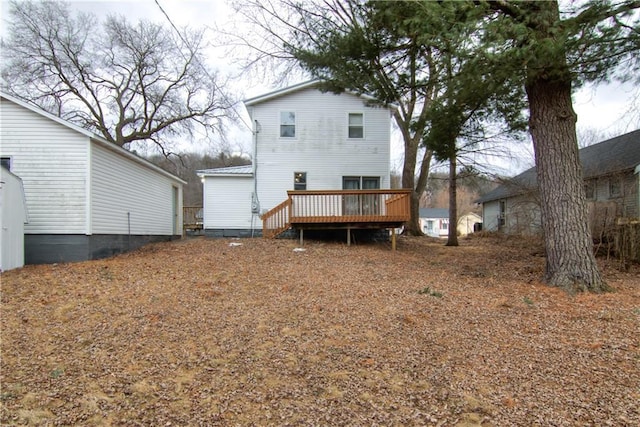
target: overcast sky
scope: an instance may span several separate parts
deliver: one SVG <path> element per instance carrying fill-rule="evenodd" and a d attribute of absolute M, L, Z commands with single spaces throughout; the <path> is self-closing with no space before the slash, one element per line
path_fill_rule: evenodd
<path fill-rule="evenodd" d="M 164 10 L 174 24 L 179 27 L 188 26 L 205 26 L 212 27 L 216 25 L 224 29 L 233 21 L 233 10 L 226 0 L 70 0 L 73 8 L 86 12 L 92 12 L 98 17 L 114 14 L 124 15 L 130 22 L 145 19 L 168 25 L 168 20 L 159 7 Z M 578 125 L 579 133 L 589 129 L 600 131 L 606 135 L 616 135 L 640 128 L 640 115 L 637 111 L 630 113 L 631 108 L 638 108 L 638 103 L 633 96 L 638 94 L 637 88 L 630 84 L 624 85 L 617 83 L 607 85 L 583 88 L 574 95 L 574 107 L 578 115 Z M 252 97 L 273 89 L 269 82 L 261 81 L 245 81 L 238 85 L 241 99 Z M 229 61 L 222 50 L 212 51 L 210 61 L 223 73 L 233 69 L 234 64 Z M 248 143 L 251 137 L 247 127 L 241 126 L 234 137 Z M 0 0 L 3 23 L 7 13 L 7 0 Z M 518 170 L 530 166 L 525 158 Z M 521 147 L 525 153 L 532 151 L 527 147 Z M 244 109 L 240 106 L 240 112 L 246 116 Z M 234 27 L 233 32 L 242 30 Z"/>

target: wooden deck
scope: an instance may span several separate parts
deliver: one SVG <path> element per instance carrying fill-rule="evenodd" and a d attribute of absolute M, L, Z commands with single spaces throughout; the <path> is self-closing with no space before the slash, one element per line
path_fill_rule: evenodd
<path fill-rule="evenodd" d="M 350 229 L 361 228 L 384 229 L 394 229 L 401 226 L 410 219 L 410 196 L 411 190 L 338 190 L 308 191 L 288 191 L 288 198 L 279 205 L 262 215 L 263 225 L 263 237 L 268 238 L 273 238 L 290 228 L 301 230 L 310 229 Z"/>
<path fill-rule="evenodd" d="M 203 229 L 203 206 L 184 206 L 183 209 L 183 231 L 197 231 Z"/>

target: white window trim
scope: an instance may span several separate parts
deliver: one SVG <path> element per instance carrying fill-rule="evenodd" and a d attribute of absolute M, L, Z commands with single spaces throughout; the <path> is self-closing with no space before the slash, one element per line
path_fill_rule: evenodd
<path fill-rule="evenodd" d="M 292 141 L 297 140 L 299 128 L 298 127 L 298 115 L 296 110 L 290 109 L 281 109 L 278 113 L 278 121 L 277 130 L 278 138 L 282 140 L 288 141 Z M 286 137 L 281 135 L 282 117 L 282 113 L 293 113 L 295 118 L 294 119 L 294 130 L 295 136 L 291 137 Z"/>
<path fill-rule="evenodd" d="M 346 136 L 348 140 L 359 141 L 357 140 L 362 140 L 366 139 L 366 119 L 365 112 L 363 111 L 348 111 L 346 114 Z M 363 134 L 362 138 L 355 138 L 349 137 L 349 126 L 350 128 L 349 119 L 349 115 L 351 115 L 352 114 L 360 114 L 362 117 L 362 124 Z"/>

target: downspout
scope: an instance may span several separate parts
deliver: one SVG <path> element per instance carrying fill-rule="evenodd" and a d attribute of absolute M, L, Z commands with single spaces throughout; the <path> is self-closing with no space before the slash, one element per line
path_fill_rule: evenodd
<path fill-rule="evenodd" d="M 254 187 L 252 196 L 251 207 L 252 212 L 251 231 L 251 237 L 254 237 L 256 215 L 260 216 L 259 215 L 260 210 L 260 206 L 258 194 L 257 189 L 257 173 L 258 145 L 259 123 L 257 120 L 254 120 L 254 129 L 253 134 L 254 138 L 253 157 L 252 161 L 253 171 L 253 181 Z"/>

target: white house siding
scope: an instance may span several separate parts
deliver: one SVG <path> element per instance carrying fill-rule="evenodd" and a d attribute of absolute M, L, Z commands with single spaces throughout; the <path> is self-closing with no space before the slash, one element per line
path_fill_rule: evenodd
<path fill-rule="evenodd" d="M 178 194 L 177 203 L 174 207 L 174 188 L 182 189 L 174 181 L 133 160 L 124 157 L 94 142 L 91 151 L 91 230 L 93 234 L 148 235 L 166 235 L 181 234 L 181 225 L 178 229 L 175 224 L 181 224 L 182 194 Z"/>
<path fill-rule="evenodd" d="M 0 155 L 11 157 L 12 166 L 11 171 L 23 180 L 25 194 L 30 220 L 25 226 L 25 234 L 84 234 L 86 230 L 86 190 L 88 143 L 87 137 L 65 126 L 0 97 L 1 137 Z"/>
<path fill-rule="evenodd" d="M 500 204 L 498 200 L 483 203 L 483 230 L 490 231 L 497 231 L 499 228 L 500 208 Z"/>
<path fill-rule="evenodd" d="M 250 230 L 254 221 L 253 227 L 261 231 L 262 223 L 257 216 L 253 217 L 251 210 L 251 196 L 253 189 L 253 176 L 243 175 L 241 176 L 224 176 L 206 177 L 204 184 L 204 201 L 203 212 L 204 221 L 203 225 L 205 229 L 221 230 Z"/>
<path fill-rule="evenodd" d="M 2 167 L 0 167 L 0 252 L 0 271 L 5 271 L 16 268 L 24 266 L 24 224 L 27 218 L 23 191 L 22 180 Z"/>
<path fill-rule="evenodd" d="M 307 190 L 329 190 L 342 189 L 342 176 L 380 177 L 380 188 L 390 188 L 389 168 L 390 156 L 390 110 L 385 108 L 367 107 L 362 98 L 349 94 L 334 95 L 309 88 L 248 107 L 252 118 L 258 122 L 257 151 L 254 156 L 257 164 L 258 193 L 262 211 L 273 208 L 287 198 L 286 190 L 293 190 L 293 172 L 307 172 Z M 296 138 L 279 137 L 280 111 L 294 111 L 296 115 Z M 348 113 L 364 113 L 364 139 L 348 139 Z"/>

